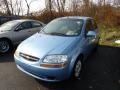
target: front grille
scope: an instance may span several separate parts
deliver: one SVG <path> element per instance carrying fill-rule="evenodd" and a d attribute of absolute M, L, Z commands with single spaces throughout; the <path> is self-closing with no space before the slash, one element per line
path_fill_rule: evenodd
<path fill-rule="evenodd" d="M 29 55 L 21 53 L 20 52 L 20 56 L 25 59 L 29 61 L 38 61 L 39 59 L 39 58 Z"/>

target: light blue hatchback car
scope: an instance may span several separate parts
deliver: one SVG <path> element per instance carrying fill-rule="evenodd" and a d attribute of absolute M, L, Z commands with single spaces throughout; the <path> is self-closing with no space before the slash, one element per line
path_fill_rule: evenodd
<path fill-rule="evenodd" d="M 19 69 L 25 73 L 36 78 L 44 81 L 48 81 L 52 82 L 61 81 L 70 78 L 71 76 L 75 78 L 76 79 L 80 77 L 80 73 L 82 68 L 82 64 L 87 56 L 92 52 L 92 50 L 96 48 L 98 44 L 99 40 L 99 34 L 97 26 L 95 22 L 92 18 L 88 17 L 71 16 L 67 17 L 57 18 L 49 23 L 39 32 L 30 37 L 21 43 L 18 47 L 14 55 L 15 61 L 18 68 Z"/>

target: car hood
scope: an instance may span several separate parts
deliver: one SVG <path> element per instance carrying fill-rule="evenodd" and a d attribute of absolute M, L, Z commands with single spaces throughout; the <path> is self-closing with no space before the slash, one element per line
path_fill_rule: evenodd
<path fill-rule="evenodd" d="M 19 46 L 17 50 L 18 51 L 22 53 L 34 56 L 41 58 L 42 58 L 47 55 L 50 54 L 63 54 L 67 47 L 69 47 L 73 44 L 71 43 L 74 43 L 76 39 L 76 37 L 67 37 L 59 36 L 45 35 L 37 33 L 37 34 L 34 35 L 22 42 Z"/>
<path fill-rule="evenodd" d="M 4 30 L 0 28 L 0 33 L 8 32 L 12 30 Z"/>

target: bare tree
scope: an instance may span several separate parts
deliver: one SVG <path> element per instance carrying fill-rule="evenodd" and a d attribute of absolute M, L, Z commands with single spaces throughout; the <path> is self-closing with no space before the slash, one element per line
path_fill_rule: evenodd
<path fill-rule="evenodd" d="M 29 3 L 28 0 L 25 0 L 27 7 L 27 16 L 31 15 L 30 14 L 30 6 L 34 1 L 38 1 L 36 0 L 31 0 Z"/>
<path fill-rule="evenodd" d="M 58 10 L 56 11 L 58 11 L 60 15 L 64 13 L 65 10 L 66 0 L 54 0 L 54 8 Z"/>
<path fill-rule="evenodd" d="M 11 15 L 11 13 L 8 1 L 6 0 L 2 0 L 2 1 L 5 6 L 7 11 L 7 15 Z"/>
<path fill-rule="evenodd" d="M 1 0 L 0 7 L 0 8 L 2 11 L 3 12 L 7 13 L 5 14 L 8 15 L 19 15 L 23 13 L 22 1 L 20 0 Z"/>
<path fill-rule="evenodd" d="M 53 2 L 52 0 L 45 0 L 46 7 L 46 11 L 47 9 L 51 14 L 52 15 Z"/>
<path fill-rule="evenodd" d="M 14 9 L 13 4 L 13 0 L 9 0 L 10 10 L 11 8 L 11 14 L 14 15 Z"/>
<path fill-rule="evenodd" d="M 117 7 L 120 7 L 120 0 L 114 0 L 113 4 Z"/>
<path fill-rule="evenodd" d="M 22 14 L 23 13 L 22 2 L 21 0 L 16 0 L 15 5 L 15 9 L 17 10 L 13 11 L 17 14 L 15 15 L 20 15 L 20 12 Z"/>
<path fill-rule="evenodd" d="M 73 13 L 74 14 L 78 14 L 76 13 L 81 12 L 82 8 L 81 10 L 82 0 L 71 0 L 70 6 Z"/>

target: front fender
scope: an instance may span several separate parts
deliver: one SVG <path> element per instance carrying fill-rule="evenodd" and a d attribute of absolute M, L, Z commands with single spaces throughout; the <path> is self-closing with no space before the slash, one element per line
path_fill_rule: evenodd
<path fill-rule="evenodd" d="M 81 50 L 77 49 L 76 54 L 75 52 L 71 58 L 71 60 L 69 66 L 69 78 L 71 76 L 75 63 L 77 59 L 80 55 L 81 55 L 85 56 L 84 55 L 82 48 L 79 49 Z"/>
<path fill-rule="evenodd" d="M 9 32 L 4 32 L 0 33 L 0 38 L 3 39 L 1 38 L 6 38 L 12 41 L 12 32 L 11 32 L 7 31 Z"/>

